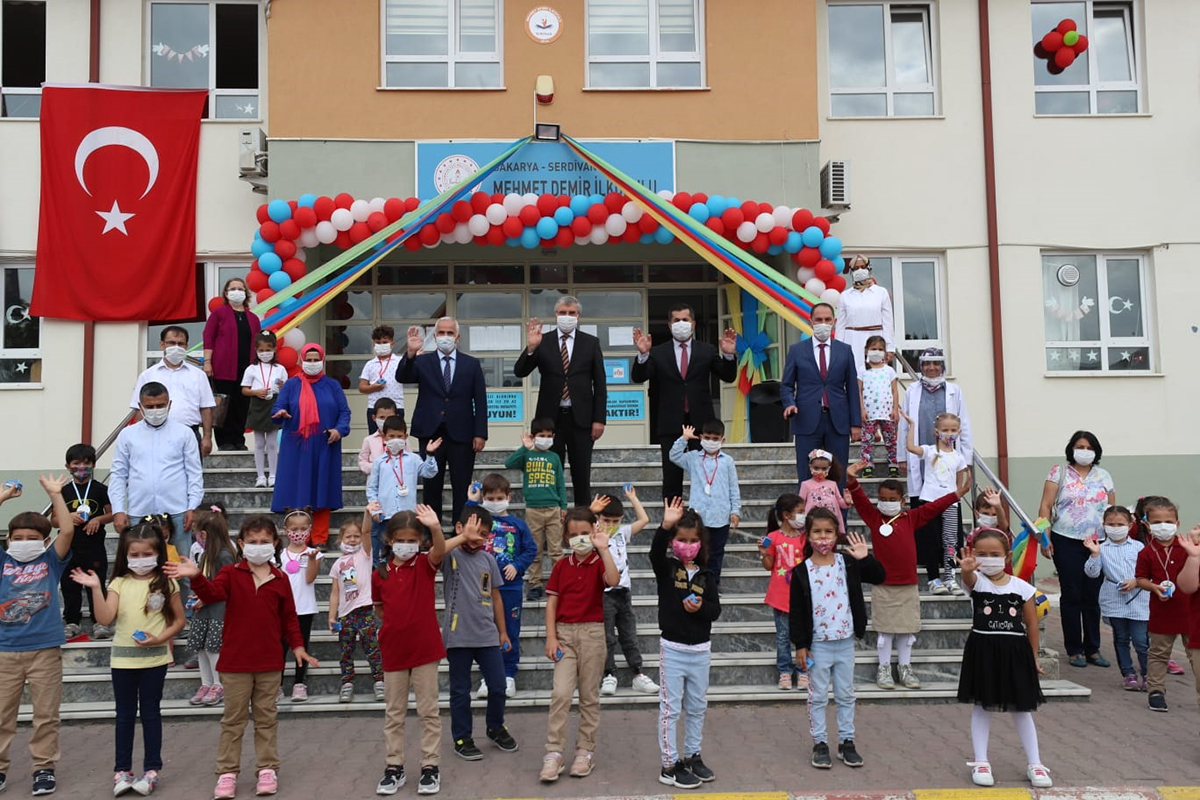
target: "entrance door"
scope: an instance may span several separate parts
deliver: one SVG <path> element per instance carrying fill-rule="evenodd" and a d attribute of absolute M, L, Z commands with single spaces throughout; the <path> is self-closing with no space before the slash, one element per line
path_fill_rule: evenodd
<path fill-rule="evenodd" d="M 714 289 L 695 289 L 687 290 L 650 288 L 647 293 L 647 306 L 648 332 L 655 344 L 670 342 L 672 338 L 669 328 L 670 309 L 679 304 L 686 304 L 693 308 L 696 321 L 694 338 L 717 346 L 720 336 L 720 310 L 718 304 L 718 291 Z M 658 401 L 655 384 L 649 384 L 649 416 L 651 441 L 656 441 Z M 720 401 L 720 381 L 714 376 L 710 376 L 710 389 L 717 418 L 721 418 Z"/>

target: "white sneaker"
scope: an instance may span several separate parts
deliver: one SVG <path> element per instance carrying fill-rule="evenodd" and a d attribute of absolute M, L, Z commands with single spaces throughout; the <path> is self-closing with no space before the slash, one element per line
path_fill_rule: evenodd
<path fill-rule="evenodd" d="M 928 582 L 928 589 L 931 594 L 936 595 L 946 595 L 950 594 L 950 589 L 938 579 L 934 579 Z"/>
<path fill-rule="evenodd" d="M 95 640 L 109 640 L 113 638 L 113 631 L 111 626 L 106 626 L 95 622 L 91 634 L 91 638 Z"/>
<path fill-rule="evenodd" d="M 890 690 L 895 688 L 895 684 L 893 679 L 891 666 L 890 663 L 886 665 L 880 664 L 877 668 L 877 676 L 876 683 L 879 688 Z"/>
<path fill-rule="evenodd" d="M 274 488 L 276 479 L 274 475 L 268 476 L 267 486 Z"/>
<path fill-rule="evenodd" d="M 474 696 L 478 699 L 483 699 L 488 697 L 488 691 L 486 681 L 481 680 L 480 684 Z"/>
<path fill-rule="evenodd" d="M 64 625 L 64 636 L 67 640 L 80 636 L 83 632 L 83 631 L 80 625 L 73 623 L 68 623 Z"/>
<path fill-rule="evenodd" d="M 600 694 L 604 696 L 613 696 L 616 692 L 618 684 L 615 675 L 608 674 L 604 676 L 601 682 L 600 689 Z"/>
<path fill-rule="evenodd" d="M 1027 768 L 1027 777 L 1034 788 L 1050 788 L 1053 784 L 1048 770 L 1043 766 L 1039 764 L 1037 765 L 1029 765 Z"/>
<path fill-rule="evenodd" d="M 255 484 L 255 488 L 265 488 L 267 485 L 267 480 L 265 476 L 259 475 L 256 479 Z"/>
<path fill-rule="evenodd" d="M 511 677 L 506 677 L 506 687 L 505 692 L 506 698 L 511 698 L 515 697 L 517 693 L 515 681 L 515 678 Z"/>
<path fill-rule="evenodd" d="M 632 687 L 635 691 L 648 694 L 657 694 L 661 688 L 654 681 L 644 674 L 638 674 L 633 678 Z"/>
<path fill-rule="evenodd" d="M 972 769 L 972 780 L 975 785 L 987 787 L 993 786 L 995 782 L 989 763 L 985 762 L 968 762 Z"/>
<path fill-rule="evenodd" d="M 951 595 L 958 596 L 964 596 L 965 592 L 955 581 L 951 580 L 945 585 Z"/>

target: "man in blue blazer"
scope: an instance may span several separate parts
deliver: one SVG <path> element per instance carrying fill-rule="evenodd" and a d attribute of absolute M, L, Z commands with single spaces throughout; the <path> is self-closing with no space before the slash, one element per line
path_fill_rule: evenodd
<path fill-rule="evenodd" d="M 438 474 L 424 482 L 424 503 L 441 516 L 443 485 L 448 468 L 452 490 L 452 521 L 459 520 L 473 474 L 475 455 L 484 448 L 488 433 L 486 384 L 479 360 L 458 350 L 459 325 L 452 317 L 438 319 L 435 329 L 436 352 L 423 353 L 424 337 L 421 327 L 413 326 L 408 329 L 406 353 L 396 369 L 396 380 L 401 383 L 416 383 L 419 388 L 418 400 L 409 427 L 410 434 L 418 437 L 421 458 L 426 457 L 426 446 L 432 439 L 443 438 L 443 444 L 434 452 L 439 466 Z"/>
<path fill-rule="evenodd" d="M 848 461 L 850 439 L 858 440 L 861 433 L 861 405 L 856 366 L 852 348 L 843 342 L 830 340 L 835 317 L 834 310 L 829 304 L 820 303 L 812 307 L 811 317 L 813 337 L 792 346 L 789 350 L 784 371 L 781 392 L 784 419 L 791 419 L 790 428 L 795 437 L 798 479 L 802 482 L 810 477 L 807 454 L 813 449 L 819 448 L 829 451 L 839 460 L 844 471 Z"/>

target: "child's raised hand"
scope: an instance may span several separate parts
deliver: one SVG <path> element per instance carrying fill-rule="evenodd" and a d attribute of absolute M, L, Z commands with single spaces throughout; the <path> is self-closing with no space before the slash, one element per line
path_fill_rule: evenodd
<path fill-rule="evenodd" d="M 183 558 L 178 562 L 166 562 L 163 566 L 163 572 L 170 578 L 192 578 L 199 575 L 199 570 L 195 562 L 187 558 Z"/>
<path fill-rule="evenodd" d="M 862 469 L 867 465 L 867 461 L 863 460 L 859 460 L 849 464 L 846 469 L 846 475 L 851 478 L 858 479 L 861 468 Z"/>
<path fill-rule="evenodd" d="M 478 504 L 482 498 L 482 488 L 480 482 L 474 482 L 468 487 L 467 499 Z"/>
<path fill-rule="evenodd" d="M 977 568 L 978 564 L 975 558 L 973 548 L 969 546 L 962 548 L 959 557 L 955 559 L 962 569 L 963 573 L 974 572 Z"/>
<path fill-rule="evenodd" d="M 1096 534 L 1089 534 L 1082 540 L 1085 547 L 1093 557 L 1098 557 L 1100 554 L 1100 546 Z"/>
<path fill-rule="evenodd" d="M 304 646 L 293 649 L 296 664 L 299 666 L 306 664 L 314 668 L 319 667 L 319 661 L 315 658 L 308 654 Z"/>
<path fill-rule="evenodd" d="M 486 537 L 483 524 L 477 515 L 472 514 L 463 526 L 462 534 L 467 541 L 474 546 L 482 544 Z"/>
<path fill-rule="evenodd" d="M 665 503 L 664 510 L 664 514 L 661 527 L 665 529 L 672 529 L 679 521 L 682 517 L 684 512 L 684 507 L 682 497 L 677 497 Z"/>
<path fill-rule="evenodd" d="M 593 545 L 597 550 L 607 549 L 610 536 L 600 528 L 598 523 L 593 529 L 590 538 Z"/>
<path fill-rule="evenodd" d="M 867 557 L 869 550 L 867 543 L 861 535 L 855 532 L 850 532 L 847 536 L 847 549 L 850 555 L 856 560 L 861 560 Z"/>
<path fill-rule="evenodd" d="M 588 509 L 594 514 L 599 514 L 609 505 L 610 501 L 609 497 L 606 495 L 595 494 L 593 499 Z"/>
<path fill-rule="evenodd" d="M 636 499 L 637 495 L 635 487 L 632 483 L 626 483 L 623 487 L 623 493 L 624 497 L 631 500 Z"/>
<path fill-rule="evenodd" d="M 423 504 L 417 504 L 415 511 L 417 520 L 430 529 L 441 527 L 441 521 L 437 513 L 430 506 Z"/>
<path fill-rule="evenodd" d="M 1200 524 L 1191 530 L 1186 536 L 1183 532 L 1177 533 L 1176 539 L 1178 543 L 1190 557 L 1200 557 L 1200 544 L 1197 540 L 1200 536 Z"/>
<path fill-rule="evenodd" d="M 440 437 L 430 442 L 426 445 L 426 451 L 427 455 L 432 454 L 439 448 L 443 441 Z"/>
<path fill-rule="evenodd" d="M 682 428 L 682 437 L 686 440 L 691 440 L 697 438 L 695 432 L 694 426 L 684 425 Z"/>
<path fill-rule="evenodd" d="M 94 571 L 89 570 L 85 571 L 79 568 L 76 568 L 71 571 L 70 576 L 75 583 L 92 588 L 99 588 L 101 583 L 99 578 Z"/>
<path fill-rule="evenodd" d="M 71 482 L 71 478 L 65 474 L 60 474 L 59 476 L 47 475 L 39 475 L 39 482 L 48 495 L 53 496 L 61 494 L 64 487 Z"/>
<path fill-rule="evenodd" d="M 1001 497 L 999 493 L 995 488 L 989 487 L 983 491 L 984 502 L 992 508 L 997 509 L 1000 507 Z"/>
<path fill-rule="evenodd" d="M 22 494 L 22 488 L 16 484 L 6 484 L 0 487 L 0 505 L 10 499 L 18 497 Z"/>
<path fill-rule="evenodd" d="M 527 449 L 533 449 L 535 446 L 533 434 L 525 431 L 521 436 L 522 445 Z"/>

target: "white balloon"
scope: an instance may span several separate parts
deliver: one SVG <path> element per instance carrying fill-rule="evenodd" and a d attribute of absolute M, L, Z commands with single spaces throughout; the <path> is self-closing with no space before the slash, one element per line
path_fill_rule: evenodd
<path fill-rule="evenodd" d="M 819 295 L 822 302 L 828 303 L 836 309 L 838 306 L 840 298 L 840 293 L 838 290 L 831 288 L 827 288 Z"/>
<path fill-rule="evenodd" d="M 516 216 L 524 205 L 524 201 L 520 195 L 510 193 L 505 195 L 503 202 L 503 207 L 507 216 Z"/>
<path fill-rule="evenodd" d="M 478 214 L 474 214 L 468 221 L 466 225 L 469 231 L 472 236 L 482 236 L 486 234 L 490 227 L 488 219 L 484 215 Z"/>
<path fill-rule="evenodd" d="M 298 350 L 306 343 L 306 337 L 303 331 L 297 327 L 290 330 L 283 335 L 283 344 L 288 347 Z"/>
<path fill-rule="evenodd" d="M 804 286 L 807 282 L 815 277 L 815 271 L 813 268 L 805 267 L 799 267 L 797 271 L 797 282 Z"/>
<path fill-rule="evenodd" d="M 319 243 L 326 244 L 332 244 L 336 239 L 338 231 L 331 221 L 321 221 L 315 226 L 314 231 Z"/>
<path fill-rule="evenodd" d="M 758 231 L 754 222 L 744 221 L 736 228 L 736 237 L 740 242 L 747 243 L 751 242 L 756 238 Z"/>
<path fill-rule="evenodd" d="M 345 231 L 351 228 L 355 220 L 351 211 L 347 209 L 339 208 L 334 211 L 331 215 L 330 221 L 337 231 Z"/>
<path fill-rule="evenodd" d="M 535 193 L 530 192 L 523 195 L 522 196 L 523 205 L 531 205 L 536 206 L 537 201 L 539 196 Z"/>
<path fill-rule="evenodd" d="M 754 224 L 757 231 L 765 233 L 769 232 L 775 225 L 775 219 L 773 214 L 764 212 L 756 216 Z"/>
<path fill-rule="evenodd" d="M 381 213 L 384 211 L 386 201 L 385 198 L 379 197 L 374 197 L 369 202 L 369 207 L 372 214 L 377 212 Z"/>
<path fill-rule="evenodd" d="M 589 235 L 589 238 L 592 244 L 601 245 L 606 243 L 609 237 L 609 234 L 604 226 L 596 225 L 592 229 Z"/>
<path fill-rule="evenodd" d="M 296 252 L 293 257 L 305 264 L 307 260 L 307 255 L 306 250 L 302 247 L 298 247 Z"/>
<path fill-rule="evenodd" d="M 422 245 L 427 249 L 433 249 L 437 247 L 440 242 L 439 242 L 429 245 Z"/>
<path fill-rule="evenodd" d="M 355 222 L 365 222 L 371 213 L 371 207 L 369 201 L 361 199 L 354 200 L 349 210 Z"/>
<path fill-rule="evenodd" d="M 302 248 L 312 247 L 316 247 L 320 242 L 315 228 L 309 228 L 302 231 L 298 241 Z M 297 253 L 304 253 L 303 248 Z"/>
<path fill-rule="evenodd" d="M 590 244 L 590 236 L 575 236 L 575 244 L 581 246 L 585 245 Z"/>
<path fill-rule="evenodd" d="M 791 221 L 794 212 L 788 207 L 784 205 L 780 205 L 775 208 L 773 212 L 773 218 L 776 226 L 783 227 L 790 230 L 792 226 Z"/>
<path fill-rule="evenodd" d="M 473 237 L 467 223 L 457 223 L 452 233 L 454 242 L 461 244 L 465 244 L 471 241 Z"/>
<path fill-rule="evenodd" d="M 487 222 L 492 225 L 499 225 L 503 223 L 507 217 L 508 213 L 503 205 L 494 203 L 488 206 L 485 213 L 485 217 Z"/>
<path fill-rule="evenodd" d="M 627 228 L 628 224 L 624 217 L 618 214 L 612 214 L 605 220 L 605 230 L 610 236 L 615 237 L 623 235 Z"/>
<path fill-rule="evenodd" d="M 826 284 L 821 279 L 814 277 L 805 283 L 804 288 L 812 294 L 819 296 L 826 290 Z"/>
<path fill-rule="evenodd" d="M 664 189 L 657 192 L 658 196 L 665 200 L 669 202 L 673 199 L 675 193 L 671 190 Z"/>
<path fill-rule="evenodd" d="M 455 234 L 453 230 L 448 233 L 444 233 L 440 235 L 440 242 L 446 244 L 451 244 L 455 243 Z"/>
<path fill-rule="evenodd" d="M 627 201 L 621 209 L 621 215 L 624 220 L 629 223 L 635 223 L 639 221 L 643 215 L 643 208 L 631 201 Z"/>

